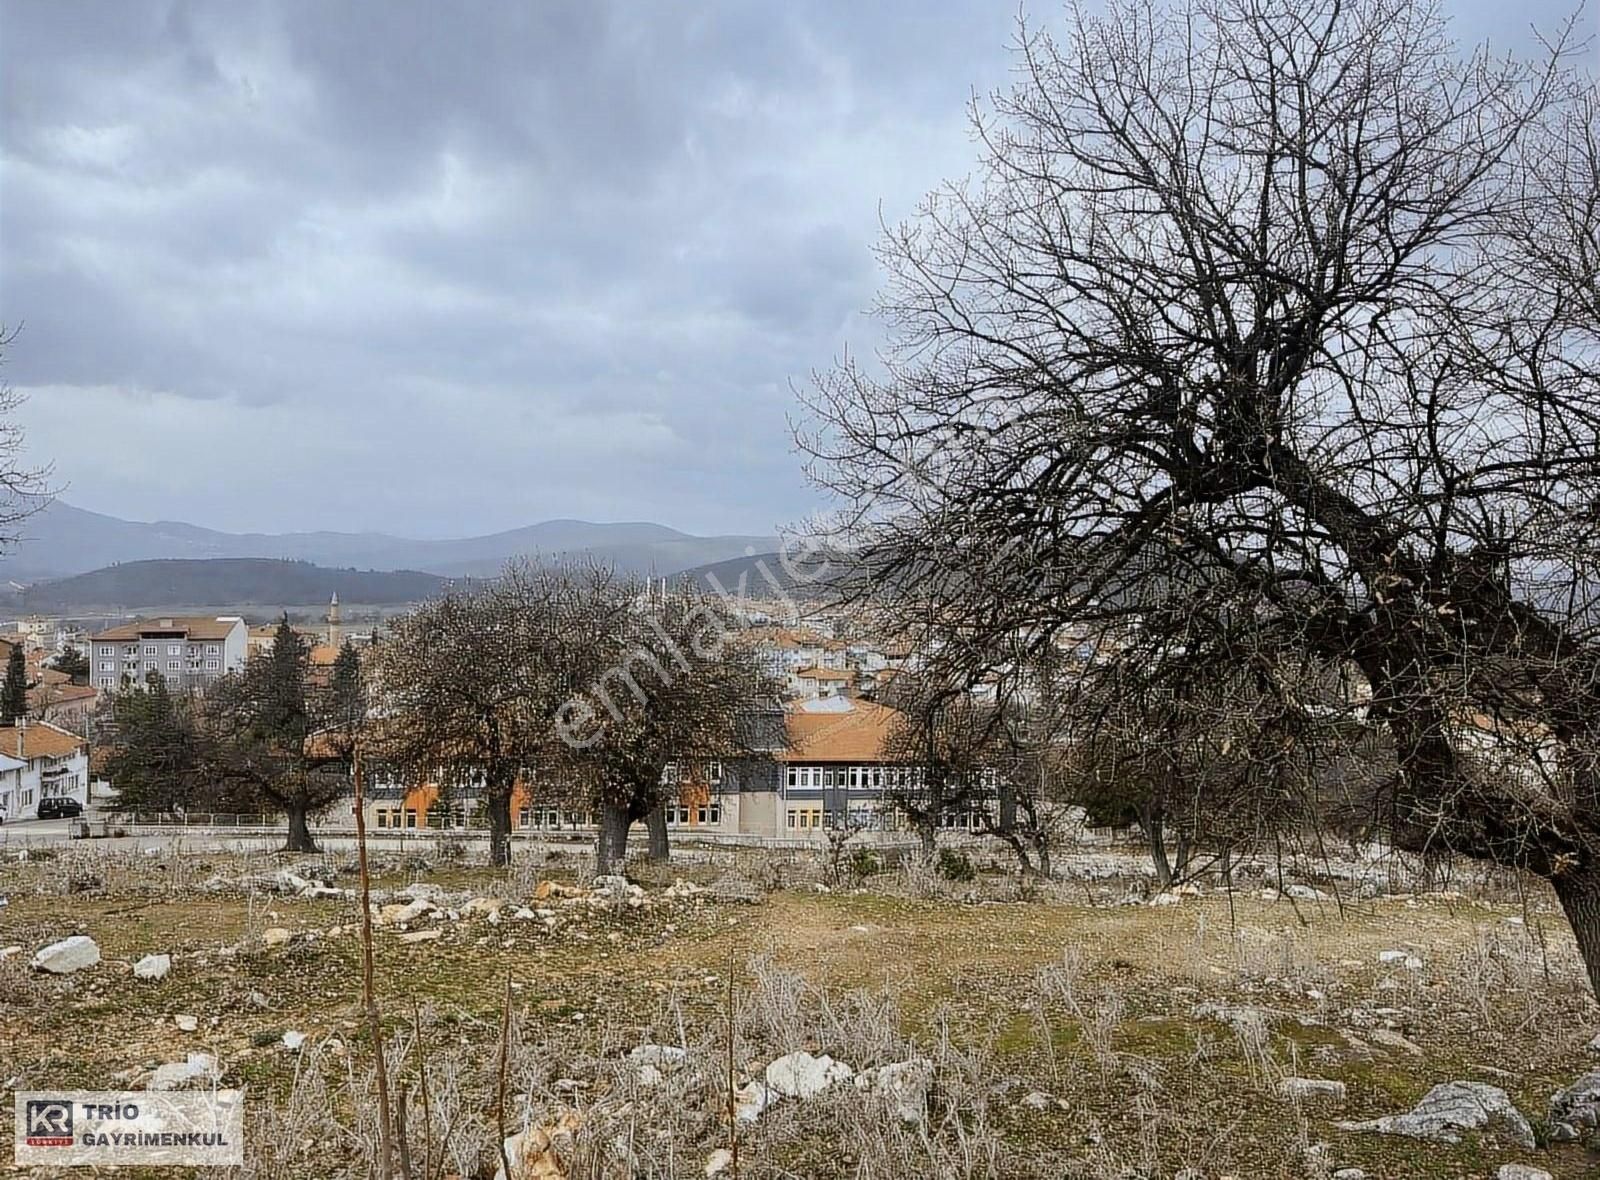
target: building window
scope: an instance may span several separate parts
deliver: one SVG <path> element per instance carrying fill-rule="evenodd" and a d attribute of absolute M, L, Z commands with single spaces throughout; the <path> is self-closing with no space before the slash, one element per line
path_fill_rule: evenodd
<path fill-rule="evenodd" d="M 707 773 L 707 780 L 709 784 L 715 785 L 720 784 L 723 780 L 724 772 L 723 763 L 719 760 L 713 760 L 708 764 Z"/>
<path fill-rule="evenodd" d="M 531 822 L 531 812 L 529 808 L 524 807 L 519 809 L 517 826 L 524 829 L 529 827 Z"/>
<path fill-rule="evenodd" d="M 142 653 L 146 656 L 154 656 L 158 654 L 158 647 L 154 644 L 146 644 Z"/>
<path fill-rule="evenodd" d="M 415 808 L 406 808 L 404 811 L 404 826 L 408 829 L 415 829 L 418 825 L 418 810 Z"/>
<path fill-rule="evenodd" d="M 793 788 L 798 785 L 798 768 L 792 765 L 786 766 L 786 787 Z"/>
<path fill-rule="evenodd" d="M 220 667 L 220 662 L 216 659 L 207 659 L 205 665 L 207 670 L 214 671 L 218 670 Z"/>
<path fill-rule="evenodd" d="M 182 645 L 169 645 L 167 654 L 171 656 L 181 655 L 182 651 Z"/>
<path fill-rule="evenodd" d="M 99 681 L 101 688 L 111 688 L 113 685 L 113 677 L 102 676 Z"/>
<path fill-rule="evenodd" d="M 206 647 L 207 654 L 214 655 L 220 654 L 220 646 L 215 644 L 211 644 Z"/>
<path fill-rule="evenodd" d="M 168 671 L 179 671 L 181 666 L 181 662 L 177 660 L 169 660 L 167 664 Z"/>

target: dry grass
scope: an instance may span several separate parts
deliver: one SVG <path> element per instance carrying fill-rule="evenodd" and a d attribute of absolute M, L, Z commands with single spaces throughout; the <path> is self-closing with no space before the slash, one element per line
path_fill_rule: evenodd
<path fill-rule="evenodd" d="M 965 902 L 924 878 L 871 877 L 869 890 L 816 892 L 826 866 L 786 863 L 773 870 L 744 855 L 737 864 L 701 869 L 787 885 L 758 906 L 688 901 L 633 910 L 582 910 L 553 933 L 538 922 L 459 920 L 437 941 L 408 945 L 380 931 L 375 968 L 385 1011 L 391 1084 L 405 1089 L 412 1158 L 464 1177 L 490 1177 L 498 1163 L 493 1108 L 502 995 L 511 980 L 510 1123 L 545 1127 L 570 1110 L 583 1122 L 561 1157 L 570 1176 L 700 1176 L 708 1152 L 726 1144 L 727 971 L 735 971 L 734 1067 L 740 1085 L 775 1056 L 802 1047 L 866 1068 L 920 1056 L 932 1061 L 936 1079 L 924 1121 L 907 1125 L 851 1087 L 776 1107 L 741 1133 L 741 1176 L 1172 1177 L 1189 1167 L 1210 1178 L 1305 1177 L 1352 1165 L 1382 1178 L 1491 1176 L 1498 1164 L 1524 1158 L 1567 1180 L 1592 1173 L 1595 1160 L 1572 1148 L 1521 1154 L 1478 1141 L 1449 1149 L 1336 1131 L 1333 1123 L 1403 1110 L 1435 1082 L 1462 1077 L 1501 1085 L 1537 1120 L 1551 1091 L 1593 1063 L 1585 1048 L 1597 1018 L 1568 936 L 1548 898 L 1372 898 L 1343 905 L 1210 895 L 1167 907 L 1095 904 L 1079 885 L 1051 887 L 1025 903 L 998 877 Z M 251 1089 L 251 1177 L 366 1176 L 374 1148 L 372 1045 L 361 1024 L 357 944 L 351 901 L 285 899 L 266 888 L 275 861 L 215 856 L 110 857 L 74 854 L 0 867 L 5 942 L 35 947 L 79 930 L 97 937 L 107 960 L 91 972 L 61 980 L 33 975 L 20 955 L 0 963 L 0 1072 L 13 1086 L 102 1088 L 196 1049 L 217 1054 L 226 1080 Z M 455 862 L 387 864 L 376 888 L 424 879 L 476 894 L 522 899 L 543 875 L 578 876 L 570 857 L 501 874 Z M 1343 1107 L 1280 1099 L 1276 1084 L 1286 1075 L 1337 1078 L 1350 1087 Z M 647 1087 L 625 1055 L 645 1042 L 687 1049 L 686 1065 Z M 157 984 L 131 980 L 130 961 L 156 951 L 173 954 L 173 974 Z M 288 948 L 264 949 L 260 934 L 276 924 L 300 935 Z M 1422 958 L 1420 971 L 1376 962 L 1390 948 Z M 200 1016 L 200 1033 L 180 1034 L 172 1015 Z M 308 1034 L 298 1053 L 278 1042 L 286 1029 Z M 217 876 L 247 883 L 221 893 L 201 888 Z M 1388 1025 L 1418 1052 L 1371 1032 Z M 1020 1101 L 1035 1090 L 1051 1099 L 1041 1110 Z"/>

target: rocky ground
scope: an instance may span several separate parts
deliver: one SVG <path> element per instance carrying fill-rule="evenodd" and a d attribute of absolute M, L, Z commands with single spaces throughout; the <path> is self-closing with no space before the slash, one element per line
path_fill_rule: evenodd
<path fill-rule="evenodd" d="M 815 861 L 722 858 L 593 881 L 571 854 L 498 871 L 446 861 L 383 861 L 374 883 L 375 948 L 392 1092 L 405 1115 L 411 1175 L 492 1178 L 509 1161 L 514 1176 L 1201 1177 L 1479 1177 L 1509 1180 L 1600 1175 L 1600 1156 L 1584 1145 L 1600 1105 L 1600 1020 L 1559 913 L 1545 894 L 1515 881 L 1460 878 L 1458 892 L 1412 893 L 1393 872 L 1352 865 L 1153 895 L 1136 861 L 1098 850 L 1063 862 L 1070 879 L 1036 890 L 994 871 L 957 883 L 916 868 L 859 879 Z M 0 1066 L 8 1088 L 245 1086 L 250 1100 L 249 1176 L 367 1176 L 374 1150 L 374 1048 L 360 1014 L 360 913 L 349 859 L 120 854 L 73 848 L 0 865 Z"/>

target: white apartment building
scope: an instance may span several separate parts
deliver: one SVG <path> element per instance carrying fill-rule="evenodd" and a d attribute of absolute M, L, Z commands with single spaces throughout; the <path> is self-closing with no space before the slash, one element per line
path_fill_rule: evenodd
<path fill-rule="evenodd" d="M 87 743 L 75 734 L 48 723 L 37 722 L 0 728 L 0 807 L 8 820 L 35 818 L 40 800 L 56 796 L 67 796 L 87 806 L 89 785 Z"/>

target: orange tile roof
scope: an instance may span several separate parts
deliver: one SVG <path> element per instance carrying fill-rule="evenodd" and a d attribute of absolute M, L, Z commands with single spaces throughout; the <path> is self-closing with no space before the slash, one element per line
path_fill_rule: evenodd
<path fill-rule="evenodd" d="M 94 641 L 121 641 L 138 640 L 146 633 L 184 632 L 190 640 L 221 640 L 226 638 L 239 623 L 238 619 L 203 616 L 161 616 L 143 619 L 114 627 L 93 636 Z"/>
<path fill-rule="evenodd" d="M 336 662 L 340 649 L 327 644 L 315 644 L 309 650 L 309 660 L 312 665 L 323 666 L 331 666 Z"/>
<path fill-rule="evenodd" d="M 818 667 L 809 667 L 795 672 L 796 677 L 820 680 L 839 681 L 847 681 L 851 678 L 849 673 L 841 670 Z"/>
<path fill-rule="evenodd" d="M 47 723 L 34 722 L 24 727 L 10 726 L 0 727 L 0 753 L 15 758 L 66 757 L 86 747 L 85 740 Z"/>
<path fill-rule="evenodd" d="M 886 760 L 895 726 L 901 715 L 897 710 L 865 700 L 831 697 L 828 709 L 815 708 L 816 702 L 802 702 L 789 707 L 785 719 L 789 748 L 778 757 L 785 762 L 873 762 Z"/>

